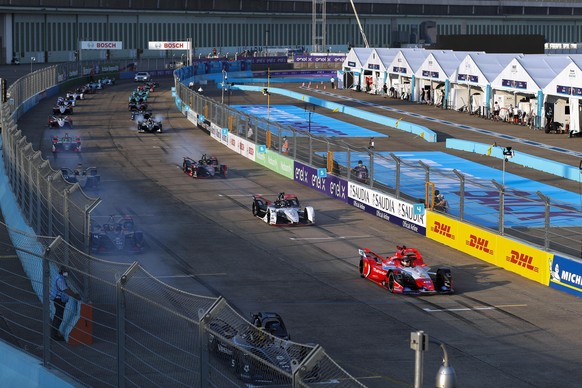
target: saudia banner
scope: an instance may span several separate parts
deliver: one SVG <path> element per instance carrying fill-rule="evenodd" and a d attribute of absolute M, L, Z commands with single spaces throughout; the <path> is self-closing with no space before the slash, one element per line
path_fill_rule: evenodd
<path fill-rule="evenodd" d="M 348 181 L 348 203 L 378 217 L 382 218 L 404 228 L 411 230 L 422 235 L 426 235 L 426 225 L 425 212 L 419 215 L 414 215 L 414 205 L 375 191 L 363 186 L 357 185 Z"/>

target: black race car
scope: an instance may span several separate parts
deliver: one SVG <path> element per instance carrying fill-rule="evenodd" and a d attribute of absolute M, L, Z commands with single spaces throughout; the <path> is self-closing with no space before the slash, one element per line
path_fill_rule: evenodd
<path fill-rule="evenodd" d="M 137 100 L 130 100 L 128 104 L 128 110 L 133 111 L 147 110 L 148 108 L 148 104 L 144 102 L 137 102 Z"/>
<path fill-rule="evenodd" d="M 67 182 L 74 183 L 78 183 L 84 189 L 88 189 L 97 188 L 100 181 L 100 175 L 98 175 L 96 167 L 90 167 L 83 169 L 81 165 L 78 165 L 74 170 L 66 167 L 62 167 L 61 170 L 63 177 Z"/>
<path fill-rule="evenodd" d="M 138 132 L 143 133 L 143 132 L 156 133 L 162 133 L 163 129 L 161 121 L 158 121 L 151 117 L 146 118 L 148 119 L 138 121 L 137 126 Z"/>
<path fill-rule="evenodd" d="M 128 216 L 111 215 L 106 223 L 101 224 L 97 224 L 92 227 L 91 240 L 91 250 L 93 253 L 102 254 L 119 252 L 122 253 L 141 253 L 145 245 L 143 232 L 136 230 L 132 217 Z"/>
<path fill-rule="evenodd" d="M 281 338 L 285 340 L 290 340 L 291 338 L 281 317 L 278 313 L 270 312 L 259 312 L 251 314 L 251 321 L 255 326 L 264 330 L 270 334 L 276 337 Z"/>
<path fill-rule="evenodd" d="M 80 136 L 71 137 L 67 132 L 64 136 L 60 137 L 58 135 L 54 135 L 52 139 L 52 153 L 63 152 L 81 152 L 81 140 Z"/>
<path fill-rule="evenodd" d="M 287 387 L 291 382 L 292 365 L 297 363 L 284 345 L 286 341 L 277 338 L 260 329 L 245 324 L 238 328 L 220 319 L 215 318 L 209 323 L 208 344 L 210 354 L 224 362 L 230 368 L 230 372 L 246 383 L 257 384 L 279 384 Z"/>
<path fill-rule="evenodd" d="M 152 114 L 152 111 L 147 109 L 142 109 L 144 110 L 132 110 L 131 113 L 131 120 L 133 121 L 137 119 L 138 120 L 144 120 L 150 118 Z"/>
<path fill-rule="evenodd" d="M 211 178 L 219 176 L 225 178 L 226 178 L 228 169 L 226 165 L 221 165 L 215 156 L 208 157 L 205 153 L 200 160 L 196 161 L 193 159 L 188 157 L 184 157 L 182 166 L 183 172 L 194 178 Z"/>

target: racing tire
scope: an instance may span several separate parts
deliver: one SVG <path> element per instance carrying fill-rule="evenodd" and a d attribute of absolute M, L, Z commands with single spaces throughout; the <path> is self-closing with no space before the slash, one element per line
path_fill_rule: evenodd
<path fill-rule="evenodd" d="M 389 292 L 394 293 L 394 283 L 396 282 L 393 271 L 388 274 L 388 279 L 386 283 L 386 286 Z"/>
<path fill-rule="evenodd" d="M 435 285 L 437 289 L 439 292 L 443 290 L 443 286 L 447 287 L 449 291 L 453 292 L 452 291 L 452 275 L 450 269 L 446 268 L 442 268 L 444 269 L 438 269 L 436 274 Z"/>
<path fill-rule="evenodd" d="M 360 260 L 359 264 L 359 268 L 360 276 L 361 278 L 365 278 L 364 271 L 365 264 L 363 260 Z"/>
<path fill-rule="evenodd" d="M 252 207 L 252 212 L 253 216 L 258 216 L 258 207 L 256 203 L 257 202 L 253 202 Z"/>

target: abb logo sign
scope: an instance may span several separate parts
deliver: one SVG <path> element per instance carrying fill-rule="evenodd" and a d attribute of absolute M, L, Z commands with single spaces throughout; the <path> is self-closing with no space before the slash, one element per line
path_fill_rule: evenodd
<path fill-rule="evenodd" d="M 436 233 L 451 239 L 455 241 L 455 237 L 451 232 L 451 226 L 442 223 L 437 221 L 435 221 L 433 226 L 431 230 Z"/>
<path fill-rule="evenodd" d="M 537 273 L 539 272 L 539 268 L 532 264 L 533 260 L 533 256 L 521 253 L 515 250 L 511 250 L 511 256 L 506 256 L 506 260 L 513 264 L 515 264 L 519 266 Z"/>
<path fill-rule="evenodd" d="M 470 239 L 465 243 L 469 246 L 476 249 L 488 254 L 493 255 L 493 250 L 488 247 L 489 242 L 487 239 L 475 236 L 476 235 L 470 235 Z"/>

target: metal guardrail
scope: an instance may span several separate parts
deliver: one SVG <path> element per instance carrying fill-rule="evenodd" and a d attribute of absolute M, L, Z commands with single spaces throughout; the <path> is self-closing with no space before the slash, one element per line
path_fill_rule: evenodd
<path fill-rule="evenodd" d="M 252 324 L 240 315 L 223 299 L 190 294 L 159 281 L 136 262 L 129 264 L 106 261 L 88 255 L 90 239 L 90 212 L 100 201 L 86 196 L 78 186 L 65 182 L 59 171 L 52 170 L 39 151 L 34 151 L 17 126 L 16 120 L 42 97 L 49 96 L 68 80 L 81 81 L 80 75 L 89 76 L 90 68 L 75 63 L 55 66 L 33 72 L 14 83 L 9 89 L 9 102 L 2 104 L 0 117 L 6 173 L 24 221 L 33 228 L 36 234 L 28 234 L 7 227 L 14 248 L 26 275 L 8 266 L 0 266 L 0 300 L 7 302 L 0 304 L 0 338 L 41 359 L 44 366 L 57 369 L 88 386 L 156 386 L 235 387 L 261 382 L 284 386 L 302 387 L 332 383 L 338 387 L 364 386 L 333 361 L 320 346 L 301 344 L 278 338 Z M 83 303 L 72 300 L 68 303 L 61 330 L 67 334 L 69 346 L 64 346 L 50 339 L 51 307 L 48 291 L 54 282 L 60 265 L 66 265 L 69 273 L 69 285 L 82 296 Z"/>

